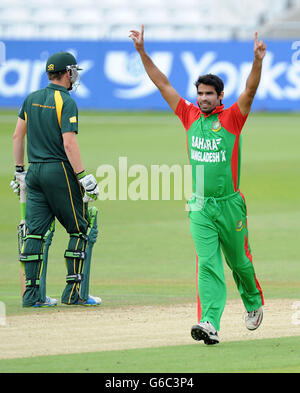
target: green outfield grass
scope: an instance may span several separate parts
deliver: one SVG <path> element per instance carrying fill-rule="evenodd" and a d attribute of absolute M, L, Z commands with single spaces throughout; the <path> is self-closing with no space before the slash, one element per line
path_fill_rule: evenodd
<path fill-rule="evenodd" d="M 116 200 L 95 202 L 100 211 L 101 222 L 100 237 L 95 245 L 91 279 L 91 293 L 103 298 L 103 307 L 113 307 L 125 305 L 182 303 L 195 301 L 195 256 L 184 200 L 176 201 L 124 201 Z M 299 127 L 300 114 L 250 114 L 243 131 L 243 155 L 241 181 L 241 189 L 247 200 L 249 233 L 255 269 L 266 298 L 299 298 L 299 277 L 300 167 L 299 153 L 300 139 Z M 95 175 L 99 165 L 108 164 L 118 169 L 119 157 L 127 157 L 128 165 L 141 164 L 149 168 L 151 164 L 188 165 L 185 132 L 179 120 L 171 113 L 114 113 L 80 112 L 80 132 L 78 136 L 82 156 L 86 169 Z M 0 111 L 1 142 L 0 171 L 1 201 L 2 205 L 0 227 L 1 242 L 0 279 L 0 301 L 5 302 L 8 316 L 31 312 L 20 307 L 16 237 L 16 228 L 19 218 L 19 208 L 18 201 L 9 186 L 14 170 L 12 151 L 12 135 L 15 124 L 17 111 Z M 58 223 L 49 257 L 48 278 L 48 294 L 59 299 L 65 283 L 65 267 L 63 255 L 69 240 L 63 229 Z M 114 364 L 114 356 L 142 359 L 150 354 L 154 360 L 162 357 L 159 351 L 163 352 L 168 360 L 175 353 L 188 357 L 189 351 L 199 350 L 189 346 L 164 349 L 125 351 L 86 355 L 91 361 L 91 369 L 93 356 L 99 356 L 105 364 Z M 293 365 L 300 372 L 300 362 L 296 363 L 293 351 L 288 353 L 293 363 L 279 362 L 282 355 L 279 349 L 290 348 L 294 339 L 279 341 L 278 360 L 268 356 L 261 370 L 288 368 Z M 239 344 L 224 343 L 217 349 L 200 348 L 199 355 L 205 350 L 205 356 L 221 355 L 222 349 L 238 353 Z M 225 267 L 229 298 L 237 298 L 238 294 L 228 267 Z M 26 364 L 26 359 L 7 362 L 7 367 L 19 369 Z M 267 351 L 277 344 L 277 340 L 263 343 Z M 253 361 L 246 369 L 259 371 Z M 240 344 L 245 351 L 254 343 Z M 120 365 L 115 371 L 129 371 Z M 2 367 L 5 362 L 0 361 L 0 371 L 6 369 Z M 299 338 L 294 341 L 299 349 Z M 101 371 L 109 370 L 109 365 Z"/>
<path fill-rule="evenodd" d="M 0 371 L 10 373 L 28 372 L 41 373 L 163 373 L 217 373 L 221 372 L 230 373 L 258 372 L 271 373 L 300 373 L 299 351 L 300 337 L 291 337 L 289 338 L 256 340 L 222 343 L 216 346 L 205 346 L 204 344 L 130 350 L 111 351 L 96 353 L 85 353 L 69 355 L 49 356 L 30 358 L 0 360 Z"/>

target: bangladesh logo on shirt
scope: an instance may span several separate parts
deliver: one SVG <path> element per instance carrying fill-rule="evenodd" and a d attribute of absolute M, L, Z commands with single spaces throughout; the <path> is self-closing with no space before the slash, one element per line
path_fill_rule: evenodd
<path fill-rule="evenodd" d="M 217 132 L 221 129 L 221 125 L 219 120 L 217 120 L 213 122 L 212 125 L 212 131 Z"/>
<path fill-rule="evenodd" d="M 236 231 L 241 231 L 243 228 L 243 222 L 244 221 L 240 220 L 237 222 Z"/>

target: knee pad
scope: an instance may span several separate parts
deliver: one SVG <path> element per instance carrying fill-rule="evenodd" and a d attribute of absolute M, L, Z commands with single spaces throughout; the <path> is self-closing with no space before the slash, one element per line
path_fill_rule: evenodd
<path fill-rule="evenodd" d="M 40 244 L 38 252 L 34 253 L 26 253 L 23 251 L 25 247 L 25 244 L 28 239 L 43 240 L 43 236 L 41 235 L 27 235 L 23 238 L 24 244 L 23 242 L 24 246 L 23 249 L 19 256 L 19 260 L 22 264 L 26 263 L 35 263 L 39 265 L 36 267 L 32 267 L 32 271 L 30 267 L 30 270 L 34 278 L 32 278 L 28 279 L 26 276 L 25 285 L 27 287 L 39 288 L 40 284 L 40 275 L 41 267 L 43 260 L 43 243 Z"/>
<path fill-rule="evenodd" d="M 35 279 L 26 279 L 25 283 L 26 287 L 32 287 L 39 288 L 41 280 L 42 286 L 45 286 L 48 255 L 48 250 L 52 240 L 53 235 L 55 228 L 55 222 L 54 219 L 45 235 L 27 234 L 23 239 L 23 245 L 22 250 L 19 256 L 19 260 L 22 264 L 32 262 L 40 264 L 37 275 Z M 23 252 L 25 246 L 25 242 L 29 239 L 41 240 L 40 248 L 39 252 L 35 253 L 27 253 Z M 42 272 L 42 278 L 41 275 L 41 270 Z"/>
<path fill-rule="evenodd" d="M 64 257 L 66 260 L 69 259 L 73 259 L 73 260 L 78 262 L 76 272 L 75 270 L 74 274 L 69 274 L 66 276 L 66 280 L 67 284 L 79 284 L 82 282 L 83 278 L 83 273 L 82 273 L 84 261 L 86 257 L 86 253 L 85 251 L 88 239 L 86 235 L 80 232 L 81 233 L 74 233 L 70 234 L 70 239 L 74 238 L 78 239 L 76 240 L 82 239 L 81 250 L 79 250 L 69 249 L 65 250 Z"/>

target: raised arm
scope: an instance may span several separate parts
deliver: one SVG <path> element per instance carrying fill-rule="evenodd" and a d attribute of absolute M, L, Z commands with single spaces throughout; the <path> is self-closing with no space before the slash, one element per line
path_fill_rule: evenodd
<path fill-rule="evenodd" d="M 262 40 L 258 41 L 258 34 L 259 33 L 255 32 L 254 41 L 254 58 L 251 71 L 249 75 L 247 80 L 245 89 L 240 96 L 237 102 L 240 110 L 243 115 L 247 115 L 250 112 L 252 103 L 254 98 L 260 81 L 262 66 L 263 59 L 265 55 L 266 51 L 266 46 Z"/>
<path fill-rule="evenodd" d="M 148 75 L 152 81 L 157 87 L 160 91 L 162 95 L 169 105 L 174 112 L 177 107 L 179 101 L 181 97 L 180 96 L 170 83 L 168 79 L 157 67 L 146 52 L 144 48 L 144 24 L 141 27 L 141 32 L 135 30 L 131 30 L 130 33 L 131 33 L 129 37 L 133 40 L 136 49 L 140 56 L 145 69 Z"/>

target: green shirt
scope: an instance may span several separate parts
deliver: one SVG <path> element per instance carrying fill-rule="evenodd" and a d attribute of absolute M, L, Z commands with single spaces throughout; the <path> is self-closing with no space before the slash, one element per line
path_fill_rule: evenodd
<path fill-rule="evenodd" d="M 78 109 L 75 101 L 71 98 L 67 89 L 55 84 L 51 83 L 45 88 L 31 93 L 25 100 L 19 112 L 19 117 L 26 121 L 27 129 L 27 150 L 28 162 L 47 162 L 68 161 L 64 148 L 62 134 L 71 131 L 78 133 Z"/>
<path fill-rule="evenodd" d="M 241 159 L 241 132 L 247 117 L 242 115 L 237 104 L 233 104 L 230 108 L 224 109 L 223 105 L 217 107 L 208 115 L 204 113 L 196 106 L 181 98 L 175 112 L 182 122 L 186 130 L 188 154 L 192 169 L 193 185 L 193 193 L 200 196 L 209 197 L 222 197 L 227 196 L 239 190 Z"/>

